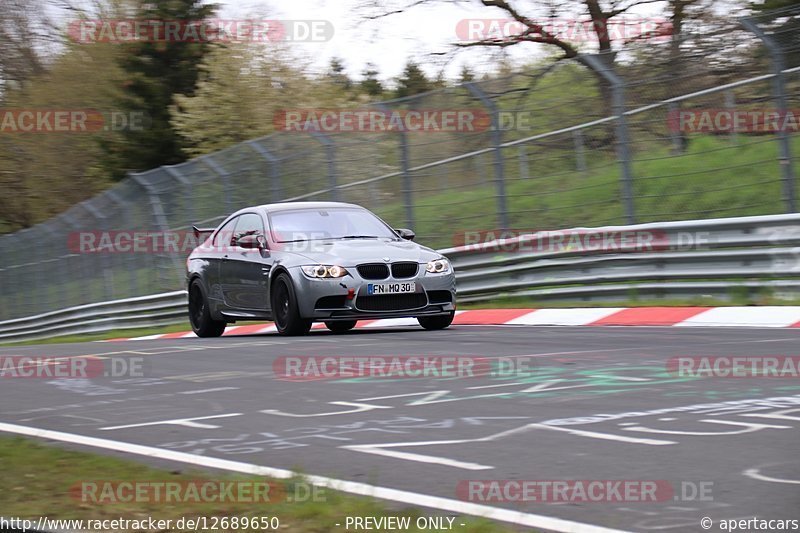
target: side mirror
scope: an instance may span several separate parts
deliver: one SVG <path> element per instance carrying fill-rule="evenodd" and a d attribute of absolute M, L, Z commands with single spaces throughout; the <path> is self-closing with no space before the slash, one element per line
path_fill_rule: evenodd
<path fill-rule="evenodd" d="M 251 234 L 239 237 L 236 241 L 236 245 L 242 248 L 249 249 L 258 249 L 262 251 L 266 249 L 266 238 L 262 235 L 255 235 Z"/>
<path fill-rule="evenodd" d="M 395 229 L 396 233 L 402 238 L 406 240 L 413 241 L 415 238 L 415 233 L 411 230 L 410 229 L 398 228 L 399 229 Z"/>

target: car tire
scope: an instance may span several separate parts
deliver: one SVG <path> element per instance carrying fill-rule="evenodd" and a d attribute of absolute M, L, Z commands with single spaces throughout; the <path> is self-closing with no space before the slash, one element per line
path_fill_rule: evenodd
<path fill-rule="evenodd" d="M 355 319 L 351 321 L 329 321 L 325 322 L 325 326 L 333 333 L 344 333 L 351 330 L 356 326 L 357 322 Z"/>
<path fill-rule="evenodd" d="M 222 335 L 227 325 L 225 321 L 214 320 L 211 315 L 207 298 L 200 279 L 195 279 L 189 286 L 188 307 L 189 317 L 193 332 L 199 337 L 204 338 L 218 337 Z"/>
<path fill-rule="evenodd" d="M 418 317 L 417 320 L 422 327 L 427 330 L 440 330 L 448 327 L 452 324 L 455 314 L 454 310 L 446 315 L 441 315 L 426 317 Z"/>
<path fill-rule="evenodd" d="M 312 321 L 304 319 L 300 316 L 299 307 L 293 284 L 289 275 L 284 272 L 279 274 L 272 285 L 271 295 L 272 313 L 276 328 L 281 335 L 292 336 L 304 335 L 308 333 L 311 327 Z"/>

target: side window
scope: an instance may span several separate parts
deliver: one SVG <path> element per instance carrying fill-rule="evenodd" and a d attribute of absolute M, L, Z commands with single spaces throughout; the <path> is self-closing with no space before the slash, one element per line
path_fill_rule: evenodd
<path fill-rule="evenodd" d="M 247 235 L 264 235 L 264 227 L 263 222 L 260 216 L 254 213 L 247 213 L 239 216 L 239 221 L 236 226 L 235 233 L 236 238 Z"/>
<path fill-rule="evenodd" d="M 216 234 L 212 243 L 214 247 L 220 246 L 221 247 L 225 247 L 229 246 L 234 235 L 234 228 L 241 217 L 235 217 L 226 223 Z"/>

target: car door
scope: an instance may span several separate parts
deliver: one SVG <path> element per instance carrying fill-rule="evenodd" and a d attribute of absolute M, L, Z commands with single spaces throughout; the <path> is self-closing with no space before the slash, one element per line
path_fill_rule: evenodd
<path fill-rule="evenodd" d="M 209 297 L 217 305 L 224 305 L 224 300 L 223 295 L 224 291 L 221 276 L 222 263 L 230 250 L 230 244 L 239 217 L 233 217 L 217 230 L 212 239 L 211 244 L 211 248 L 205 253 L 205 257 L 208 261 L 208 266 L 206 274 L 206 279 Z"/>
<path fill-rule="evenodd" d="M 268 311 L 268 285 L 271 260 L 269 251 L 250 248 L 244 248 L 238 245 L 238 239 L 244 236 L 255 236 L 263 238 L 266 243 L 264 222 L 260 214 L 254 212 L 241 214 L 238 219 L 228 251 L 224 256 L 221 265 L 220 276 L 222 283 L 225 305 L 233 310 L 254 311 Z"/>

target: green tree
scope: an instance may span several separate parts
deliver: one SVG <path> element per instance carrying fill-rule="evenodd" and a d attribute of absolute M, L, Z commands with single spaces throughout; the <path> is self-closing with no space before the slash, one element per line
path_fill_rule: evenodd
<path fill-rule="evenodd" d="M 382 96 L 384 89 L 382 82 L 378 78 L 379 73 L 373 63 L 368 63 L 362 73 L 362 79 L 359 84 L 362 92 L 370 96 L 376 98 Z"/>
<path fill-rule="evenodd" d="M 173 127 L 188 143 L 187 153 L 192 156 L 206 154 L 254 138 L 266 135 L 280 128 L 281 115 L 288 110 L 310 108 L 345 107 L 351 103 L 347 92 L 327 76 L 312 78 L 303 73 L 308 66 L 300 63 L 284 48 L 258 43 L 240 43 L 214 49 L 205 59 L 204 69 L 195 92 L 192 96 L 177 95 L 171 110 Z"/>
<path fill-rule="evenodd" d="M 401 98 L 422 93 L 429 91 L 433 88 L 433 84 L 428 78 L 418 64 L 411 60 L 409 60 L 406 65 L 402 74 L 398 80 L 398 85 L 396 91 L 396 97 Z"/>
<path fill-rule="evenodd" d="M 100 192 L 112 183 L 107 173 L 99 164 L 102 154 L 100 141 L 121 141 L 120 132 L 101 129 L 97 131 L 24 134 L 0 133 L 0 188 L 10 194 L 0 195 L 0 231 L 15 231 L 43 221 Z M 65 110 L 95 110 L 103 114 L 105 126 L 116 108 L 116 99 L 122 95 L 114 93 L 124 76 L 118 65 L 120 48 L 113 44 L 80 45 L 69 43 L 56 55 L 47 57 L 47 71 L 28 78 L 22 88 L 7 90 L 5 106 L 10 109 Z"/>
<path fill-rule="evenodd" d="M 352 87 L 353 83 L 346 73 L 344 63 L 342 59 L 334 56 L 330 61 L 329 66 L 328 76 L 333 83 L 348 92 Z"/>
<path fill-rule="evenodd" d="M 106 156 L 105 165 L 115 179 L 122 179 L 128 170 L 143 170 L 184 161 L 186 157 L 187 141 L 176 131 L 171 122 L 170 109 L 177 95 L 194 95 L 204 58 L 212 45 L 207 41 L 178 41 L 151 39 L 122 44 L 123 54 L 120 64 L 126 73 L 126 78 L 123 84 L 124 97 L 119 100 L 119 107 L 126 112 L 144 112 L 149 120 L 150 128 L 127 131 L 121 142 L 105 142 L 103 146 Z M 214 14 L 216 6 L 205 4 L 199 0 L 172 0 L 156 2 L 139 0 L 137 17 L 144 20 L 177 21 L 184 27 L 195 25 Z"/>
<path fill-rule="evenodd" d="M 800 65 L 800 0 L 765 0 L 761 2 L 753 2 L 752 7 L 759 24 L 771 31 L 773 37 L 784 51 L 787 69 Z"/>
<path fill-rule="evenodd" d="M 468 65 L 463 65 L 459 75 L 459 83 L 464 83 L 471 82 L 475 80 L 475 75 Z"/>

